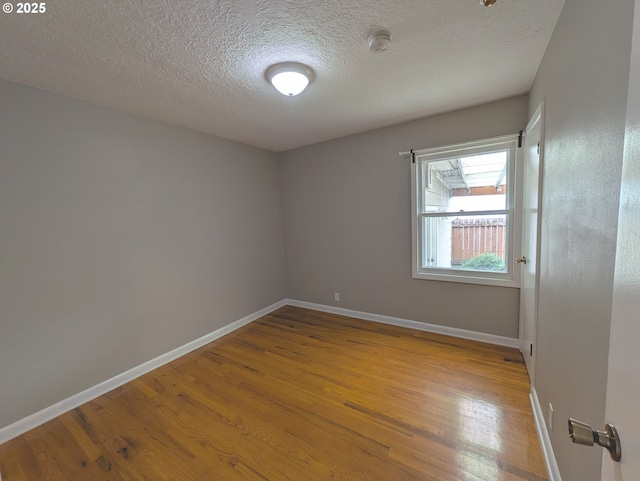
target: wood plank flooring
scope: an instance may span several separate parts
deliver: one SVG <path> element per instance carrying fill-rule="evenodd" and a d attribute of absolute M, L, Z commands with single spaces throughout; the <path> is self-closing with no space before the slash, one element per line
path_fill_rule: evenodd
<path fill-rule="evenodd" d="M 274 312 L 218 340 L 0 446 L 0 470 L 4 481 L 144 481 L 244 480 L 257 481 L 368 480 L 379 481 L 432 480 L 444 481 L 547 480 L 546 472 L 529 401 L 529 382 L 521 356 L 516 350 L 287 306 Z"/>

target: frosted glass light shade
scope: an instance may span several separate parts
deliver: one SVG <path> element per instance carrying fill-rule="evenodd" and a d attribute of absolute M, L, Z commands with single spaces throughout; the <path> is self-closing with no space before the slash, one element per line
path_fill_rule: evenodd
<path fill-rule="evenodd" d="M 303 91 L 309 83 L 309 79 L 301 73 L 295 72 L 283 72 L 275 75 L 271 80 L 272 85 L 281 93 L 288 96 L 293 96 L 297 95 Z"/>
<path fill-rule="evenodd" d="M 302 64 L 291 62 L 276 64 L 269 67 L 265 73 L 266 79 L 281 93 L 286 96 L 294 96 L 300 94 L 309 84 L 313 77 L 313 71 L 308 67 Z"/>

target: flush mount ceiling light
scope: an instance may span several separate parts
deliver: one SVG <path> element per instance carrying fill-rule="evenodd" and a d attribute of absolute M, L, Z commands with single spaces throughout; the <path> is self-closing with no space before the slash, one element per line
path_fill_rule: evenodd
<path fill-rule="evenodd" d="M 309 84 L 313 78 L 314 74 L 311 68 L 303 64 L 295 62 L 285 62 L 270 66 L 265 72 L 265 78 L 281 93 L 286 96 L 294 96 L 300 94 Z"/>
<path fill-rule="evenodd" d="M 496 0 L 480 0 L 480 3 L 486 7 L 489 7 L 496 3 Z"/>

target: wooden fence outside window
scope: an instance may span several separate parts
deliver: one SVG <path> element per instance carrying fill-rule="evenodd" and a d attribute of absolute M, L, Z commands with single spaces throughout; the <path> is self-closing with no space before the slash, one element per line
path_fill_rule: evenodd
<path fill-rule="evenodd" d="M 506 221 L 504 217 L 484 218 L 464 218 L 453 219 L 452 226 L 452 252 L 451 261 L 452 267 L 458 267 L 467 260 L 471 259 L 485 253 L 492 253 L 506 262 Z"/>

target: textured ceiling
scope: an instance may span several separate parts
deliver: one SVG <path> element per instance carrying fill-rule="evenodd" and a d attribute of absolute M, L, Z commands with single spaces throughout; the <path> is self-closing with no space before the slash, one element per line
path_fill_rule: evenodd
<path fill-rule="evenodd" d="M 279 151 L 528 92 L 564 0 L 500 0 L 488 9 L 475 0 L 330 0 L 319 2 L 296 0 L 50 0 L 45 14 L 0 14 L 0 78 L 21 83 L 275 151 Z M 275 91 L 266 81 L 263 73 L 270 64 L 297 60 L 315 69 L 315 80 L 302 95 L 288 99 Z M 386 53 L 374 54 L 368 50 L 367 36 L 381 27 L 392 32 L 393 41 Z"/>

